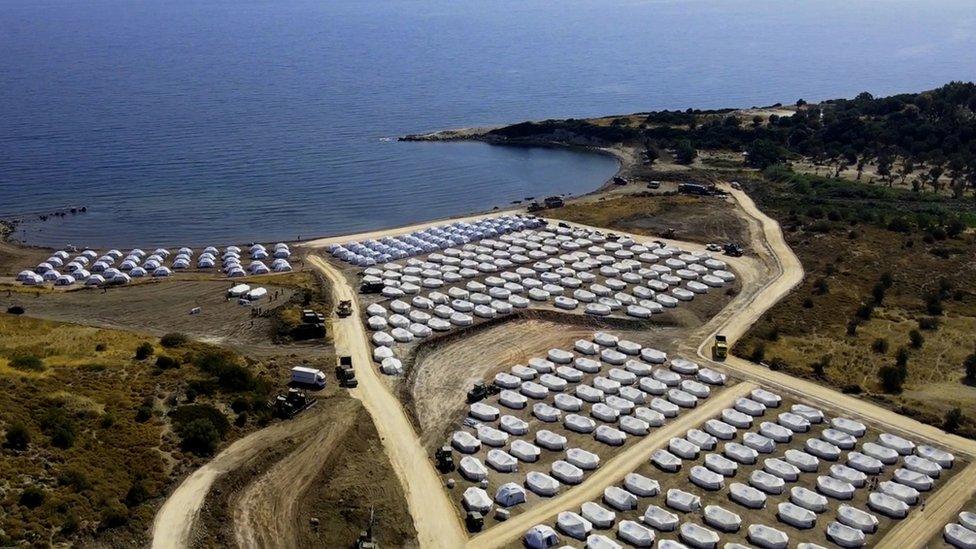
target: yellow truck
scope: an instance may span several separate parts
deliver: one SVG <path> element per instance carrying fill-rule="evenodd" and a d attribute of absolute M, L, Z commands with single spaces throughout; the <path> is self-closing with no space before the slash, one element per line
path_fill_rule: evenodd
<path fill-rule="evenodd" d="M 713 357 L 717 360 L 723 360 L 727 357 L 728 351 L 728 346 L 726 336 L 720 334 L 715 336 L 715 338 L 712 349 Z"/>

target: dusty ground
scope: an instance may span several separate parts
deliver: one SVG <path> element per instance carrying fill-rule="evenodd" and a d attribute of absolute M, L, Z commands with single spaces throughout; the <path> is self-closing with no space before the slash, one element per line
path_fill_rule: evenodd
<path fill-rule="evenodd" d="M 0 309 L 4 310 L 11 305 L 23 306 L 28 316 L 160 335 L 171 332 L 182 332 L 194 338 L 217 344 L 228 344 L 235 346 L 246 344 L 263 344 L 268 342 L 271 326 L 269 316 L 251 316 L 284 304 L 292 297 L 294 291 L 288 287 L 266 286 L 272 298 L 251 307 L 240 306 L 233 300 L 226 300 L 226 290 L 233 284 L 220 281 L 192 281 L 175 278 L 161 282 L 112 288 L 105 292 L 94 288 L 62 293 L 47 293 L 36 296 L 15 293 L 9 296 L 0 291 Z M 188 314 L 195 307 L 200 307 L 201 313 L 194 315 Z"/>
<path fill-rule="evenodd" d="M 192 542 L 195 547 L 230 546 L 255 547 L 350 546 L 367 523 L 371 506 L 375 507 L 377 538 L 385 546 L 408 545 L 415 536 L 398 483 L 383 452 L 371 420 L 357 401 L 336 390 L 329 390 L 324 398 L 285 434 L 266 441 L 264 449 L 215 482 L 203 510 Z M 314 518 L 320 522 L 316 528 L 310 521 Z"/>
<path fill-rule="evenodd" d="M 669 229 L 674 229 L 674 238 L 702 243 L 748 242 L 745 224 L 732 204 L 720 198 L 679 195 L 647 194 L 639 191 L 638 193 L 610 198 L 594 204 L 590 201 L 573 202 L 562 208 L 547 211 L 547 216 L 574 222 L 649 236 L 663 236 Z M 673 183 L 665 183 L 661 186 L 677 186 Z"/>

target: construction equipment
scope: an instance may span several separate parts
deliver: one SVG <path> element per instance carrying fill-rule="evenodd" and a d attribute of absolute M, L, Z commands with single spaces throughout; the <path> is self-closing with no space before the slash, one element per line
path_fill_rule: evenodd
<path fill-rule="evenodd" d="M 338 317 L 343 318 L 350 316 L 352 312 L 352 304 L 350 300 L 343 300 L 339 302 L 336 312 Z"/>
<path fill-rule="evenodd" d="M 279 394 L 272 403 L 273 409 L 277 417 L 284 419 L 288 419 L 309 408 L 315 404 L 315 399 L 310 399 L 305 392 L 295 388 L 290 388 L 286 394 Z"/>
<path fill-rule="evenodd" d="M 479 512 L 471 511 L 466 514 L 465 521 L 466 526 L 469 532 L 478 532 L 482 530 L 484 525 L 484 516 Z"/>
<path fill-rule="evenodd" d="M 381 292 L 383 290 L 384 284 L 381 282 L 363 282 L 360 286 L 360 294 L 373 294 Z"/>
<path fill-rule="evenodd" d="M 673 228 L 667 228 L 661 235 L 665 238 L 673 239 L 675 236 L 675 229 Z"/>
<path fill-rule="evenodd" d="M 712 349 L 713 358 L 720 360 L 724 360 L 728 354 L 728 345 L 726 336 L 721 334 L 716 334 Z"/>
<path fill-rule="evenodd" d="M 468 403 L 473 403 L 482 400 L 488 396 L 500 393 L 500 388 L 492 384 L 487 384 L 483 381 L 477 381 L 472 388 L 467 394 L 467 399 Z"/>
<path fill-rule="evenodd" d="M 732 257 L 742 257 L 743 253 L 742 247 L 737 244 L 733 243 L 726 243 L 723 248 L 725 255 Z"/>
<path fill-rule="evenodd" d="M 336 375 L 342 387 L 353 388 L 358 386 L 358 381 L 355 377 L 355 372 L 352 365 L 352 360 L 350 356 L 343 356 L 339 358 L 339 363 L 336 368 Z"/>
<path fill-rule="evenodd" d="M 435 452 L 435 457 L 437 469 L 442 473 L 446 473 L 454 470 L 455 466 L 452 451 L 450 446 L 443 446 Z"/>
<path fill-rule="evenodd" d="M 370 516 L 366 531 L 361 531 L 355 545 L 356 549 L 379 549 L 379 546 L 374 537 L 374 531 L 375 516 L 373 506 L 370 509 Z"/>

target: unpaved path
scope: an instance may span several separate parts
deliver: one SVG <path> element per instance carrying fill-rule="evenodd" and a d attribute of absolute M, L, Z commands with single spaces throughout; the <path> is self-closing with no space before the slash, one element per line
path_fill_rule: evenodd
<path fill-rule="evenodd" d="M 667 444 L 672 437 L 679 436 L 720 413 L 738 398 L 744 396 L 758 386 L 749 382 L 742 382 L 728 388 L 694 409 L 676 418 L 602 465 L 582 483 L 569 489 L 556 497 L 548 500 L 501 524 L 477 535 L 469 540 L 468 548 L 488 549 L 506 546 L 515 541 L 531 527 L 544 522 L 564 510 L 577 508 L 585 502 L 599 500 L 605 488 L 618 482 L 645 462 L 652 451 Z"/>
<path fill-rule="evenodd" d="M 249 461 L 256 458 L 269 448 L 291 437 L 300 436 L 304 433 L 327 429 L 332 415 L 317 413 L 316 407 L 294 420 L 278 423 L 253 433 L 235 442 L 186 478 L 170 496 L 156 514 L 152 528 L 152 548 L 157 549 L 181 549 L 189 546 L 193 529 L 200 510 L 214 482 L 221 476 L 240 467 Z"/>
<path fill-rule="evenodd" d="M 360 305 L 353 289 L 339 270 L 319 257 L 309 256 L 310 263 L 324 274 L 331 284 L 336 301 L 351 300 L 353 313 L 347 318 L 334 321 L 333 337 L 337 355 L 351 355 L 359 387 L 350 391 L 350 395 L 360 400 L 373 419 L 392 466 L 403 488 L 421 547 L 441 547 L 452 549 L 464 546 L 466 537 L 454 508 L 418 436 L 400 403 L 380 377 L 371 357 L 371 347 L 361 320 Z"/>
<path fill-rule="evenodd" d="M 357 416 L 358 403 L 350 400 L 336 404 L 331 403 L 334 421 L 320 426 L 294 451 L 276 463 L 267 471 L 248 485 L 241 496 L 234 502 L 231 513 L 235 538 L 240 548 L 299 547 L 294 528 L 298 527 L 297 512 L 302 496 L 311 486 L 337 443 L 343 438 Z"/>

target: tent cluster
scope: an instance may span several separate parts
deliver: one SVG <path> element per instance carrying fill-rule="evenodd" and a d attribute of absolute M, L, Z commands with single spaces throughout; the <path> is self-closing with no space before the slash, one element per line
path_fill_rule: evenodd
<path fill-rule="evenodd" d="M 711 499 L 728 502 L 704 506 L 698 494 L 674 487 L 662 495 L 657 481 L 632 472 L 621 484 L 606 488 L 601 501 L 591 501 L 557 515 L 553 525 L 541 524 L 529 529 L 522 538 L 528 547 L 553 547 L 567 537 L 599 547 L 651 547 L 662 532 L 674 532 L 685 547 L 718 547 L 724 533 L 737 533 L 759 548 L 785 548 L 792 545 L 789 532 L 820 527 L 828 540 L 842 547 L 868 546 L 884 519 L 902 519 L 921 499 L 921 493 L 932 489 L 945 468 L 952 467 L 954 455 L 930 445 L 919 445 L 899 435 L 884 432 L 871 441 L 867 427 L 855 419 L 840 417 L 828 419 L 822 410 L 798 403 L 783 411 L 782 397 L 764 389 L 756 389 L 716 416 L 650 455 L 650 462 L 666 475 L 686 475 L 690 486 L 699 492 L 725 493 Z M 976 514 L 963 512 L 957 522 L 944 527 L 944 540 L 957 547 L 976 548 Z M 768 524 L 743 522 L 750 509 L 771 511 Z M 620 512 L 644 510 L 638 521 L 617 520 Z M 671 373 L 677 369 L 687 376 L 688 361 L 671 359 Z M 869 489 L 866 505 L 854 503 L 857 490 Z M 874 483 L 868 477 L 883 472 L 891 473 L 889 481 Z M 800 445 L 794 439 L 808 432 L 820 432 Z M 823 515 L 833 506 L 837 513 Z M 644 379 L 661 379 L 652 375 Z"/>
<path fill-rule="evenodd" d="M 72 258 L 66 250 L 58 251 L 37 266 L 33 271 L 25 270 L 18 274 L 17 280 L 26 285 L 37 285 L 52 282 L 57 286 L 70 286 L 80 282 L 90 286 L 106 284 L 126 284 L 133 278 L 153 277 L 158 278 L 168 277 L 179 271 L 192 268 L 194 251 L 190 248 L 182 247 L 174 253 L 165 248 L 157 248 L 150 254 L 136 247 L 126 254 L 116 249 L 109 250 L 101 255 L 92 250 L 86 250 Z M 242 263 L 241 248 L 229 245 L 222 254 L 216 247 L 207 247 L 196 260 L 196 269 L 214 269 L 220 261 L 223 270 L 228 277 L 244 276 L 248 274 L 266 274 L 270 272 L 285 272 L 293 270 L 287 260 L 292 255 L 286 243 L 277 243 L 272 252 L 259 244 L 252 245 L 248 253 L 252 261 L 245 269 Z M 263 262 L 269 259 L 273 260 L 270 267 Z"/>
<path fill-rule="evenodd" d="M 433 227 L 394 237 L 388 237 L 378 240 L 372 239 L 328 246 L 329 253 L 336 258 L 358 266 L 370 266 L 432 252 L 453 246 L 458 246 L 487 238 L 492 238 L 511 232 L 543 226 L 545 222 L 533 216 L 508 215 L 499 217 L 487 218 L 473 223 L 457 222 Z"/>
<path fill-rule="evenodd" d="M 645 319 L 735 279 L 724 262 L 710 257 L 707 252 L 686 253 L 679 249 L 650 244 L 640 245 L 629 239 L 609 240 L 600 232 L 559 227 L 553 232 L 530 229 L 510 233 L 430 254 L 426 261 L 411 257 L 404 264 L 390 263 L 365 268 L 362 282 L 383 285 L 382 294 L 388 301 L 369 305 L 367 324 L 373 331 L 374 357 L 379 363 L 394 356 L 392 346 L 508 314 L 532 306 L 548 306 L 565 310 L 581 310 L 596 317 L 616 314 Z M 383 369 L 388 373 L 399 373 L 399 367 L 392 365 Z"/>
<path fill-rule="evenodd" d="M 453 432 L 449 445 L 462 456 L 460 470 L 463 479 L 479 484 L 495 473 L 510 474 L 518 471 L 520 464 L 537 462 L 544 451 L 558 456 L 547 471 L 530 471 L 521 483 L 508 483 L 504 498 L 495 497 L 495 504 L 504 508 L 512 491 L 550 497 L 569 486 L 581 483 L 589 473 L 597 469 L 601 460 L 599 453 L 580 447 L 584 437 L 590 437 L 606 447 L 623 445 L 630 439 L 643 437 L 685 409 L 672 401 L 690 398 L 697 402 L 708 397 L 712 387 L 725 384 L 725 376 L 687 360 L 675 359 L 669 363 L 666 353 L 600 331 L 590 339 L 577 341 L 572 349 L 552 349 L 544 357 L 536 357 L 497 375 L 493 382 L 500 390 L 497 396 L 470 405 L 465 429 Z M 607 499 L 617 506 L 631 508 L 636 505 L 636 499 L 659 491 L 656 482 L 633 474 L 624 486 L 608 492 Z M 640 538 L 640 529 L 627 526 L 628 534 Z M 672 369 L 675 363 L 688 374 L 678 374 Z"/>
<path fill-rule="evenodd" d="M 271 272 L 287 272 L 293 270 L 288 260 L 291 254 L 288 244 L 277 243 L 272 251 L 268 251 L 262 244 L 252 244 L 245 255 L 251 259 L 245 268 L 243 261 L 245 260 L 242 249 L 236 246 L 228 246 L 220 256 L 222 271 L 230 278 L 267 274 Z M 200 256 L 197 266 L 201 269 L 207 269 L 216 267 L 218 250 L 213 247 L 208 247 Z M 271 263 L 270 268 L 265 262 L 270 259 Z"/>

